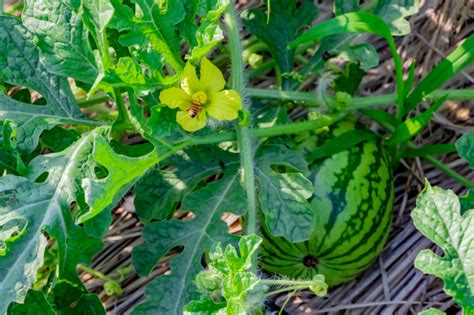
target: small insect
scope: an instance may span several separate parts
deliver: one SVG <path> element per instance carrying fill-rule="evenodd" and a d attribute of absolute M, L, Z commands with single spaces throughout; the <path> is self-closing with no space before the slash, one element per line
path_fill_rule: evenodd
<path fill-rule="evenodd" d="M 188 111 L 190 118 L 192 118 L 196 117 L 199 112 L 201 111 L 202 107 L 202 105 L 201 104 L 197 102 L 193 102 L 188 110 Z"/>

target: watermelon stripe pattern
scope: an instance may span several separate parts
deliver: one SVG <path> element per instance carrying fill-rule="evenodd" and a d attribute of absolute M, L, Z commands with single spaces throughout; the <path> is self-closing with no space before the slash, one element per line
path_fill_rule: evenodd
<path fill-rule="evenodd" d="M 292 243 L 284 239 L 271 236 L 266 228 L 262 226 L 263 242 L 261 252 L 261 266 L 268 271 L 295 278 L 311 278 L 317 274 L 324 274 L 329 285 L 336 285 L 351 280 L 370 265 L 379 254 L 385 244 L 391 225 L 394 190 L 392 174 L 389 161 L 379 143 L 374 140 L 369 140 L 350 149 L 331 156 L 312 168 L 312 176 L 314 192 L 311 202 L 315 211 L 316 219 L 314 232 L 308 242 Z M 347 121 L 330 131 L 333 137 L 355 127 L 355 122 Z"/>

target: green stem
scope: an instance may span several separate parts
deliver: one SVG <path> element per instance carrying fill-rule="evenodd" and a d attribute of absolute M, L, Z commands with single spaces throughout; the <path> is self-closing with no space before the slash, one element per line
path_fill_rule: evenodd
<path fill-rule="evenodd" d="M 2 0 L 0 0 L 0 16 L 3 16 L 4 14 L 4 1 Z"/>
<path fill-rule="evenodd" d="M 92 268 L 82 264 L 77 265 L 77 266 L 79 270 L 80 269 L 92 275 L 97 278 L 102 280 L 106 282 L 117 282 L 116 280 L 101 273 L 93 269 Z"/>
<path fill-rule="evenodd" d="M 338 121 L 344 117 L 346 113 L 339 113 L 332 116 L 324 116 L 314 120 L 299 122 L 278 125 L 273 127 L 254 129 L 250 130 L 249 133 L 250 138 L 263 138 L 280 136 L 284 135 L 295 134 L 317 129 L 328 126 Z M 190 137 L 184 141 L 177 144 L 183 147 L 199 145 L 213 144 L 230 141 L 234 141 L 238 139 L 238 133 L 234 132 L 229 132 L 225 133 L 211 134 L 207 135 Z"/>
<path fill-rule="evenodd" d="M 285 101 L 291 101 L 299 103 L 304 106 L 311 107 L 318 107 L 322 105 L 319 102 L 314 93 L 308 92 L 302 92 L 286 91 L 266 89 L 248 88 L 247 91 L 247 95 L 254 98 L 261 99 L 280 100 Z M 390 94 L 362 97 L 356 97 L 352 98 L 352 103 L 347 106 L 348 109 L 361 109 L 371 107 L 389 105 L 395 104 L 397 101 L 397 94 L 394 93 Z M 444 90 L 440 89 L 434 91 L 425 97 L 426 100 L 435 100 L 447 94 L 447 100 L 474 100 L 474 89 L 448 89 Z"/>
<path fill-rule="evenodd" d="M 256 234 L 257 230 L 256 190 L 254 169 L 252 136 L 250 128 L 242 126 L 237 126 L 237 132 L 242 168 L 242 174 L 246 193 L 247 201 L 248 219 L 246 229 L 248 234 Z M 242 51 L 240 34 L 237 22 L 237 16 L 233 2 L 228 8 L 224 16 L 224 21 L 227 27 L 228 35 L 229 49 L 231 57 L 232 83 L 232 87 L 242 95 L 245 95 L 244 76 L 244 66 L 242 56 Z M 253 255 L 252 271 L 256 273 L 257 259 L 256 255 Z M 244 108 L 248 110 L 248 103 L 244 102 Z"/>
<path fill-rule="evenodd" d="M 259 282 L 264 285 L 272 285 L 283 286 L 304 287 L 306 288 L 311 286 L 314 285 L 315 281 L 313 280 L 299 280 L 279 279 L 263 279 Z"/>
<path fill-rule="evenodd" d="M 77 103 L 80 108 L 86 108 L 90 107 L 103 103 L 107 102 L 112 100 L 111 97 L 105 94 L 97 94 L 93 97 L 89 99 L 79 99 L 78 98 Z"/>
<path fill-rule="evenodd" d="M 471 189 L 474 189 L 474 182 L 466 178 L 452 169 L 448 167 L 441 162 L 431 156 L 426 156 L 422 158 L 424 158 L 434 166 L 446 174 L 459 182 L 467 187 Z"/>

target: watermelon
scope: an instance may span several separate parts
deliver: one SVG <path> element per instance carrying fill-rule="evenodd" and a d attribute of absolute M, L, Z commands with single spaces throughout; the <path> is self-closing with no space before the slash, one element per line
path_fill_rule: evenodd
<path fill-rule="evenodd" d="M 262 227 L 263 242 L 261 252 L 261 265 L 265 270 L 293 278 L 311 278 L 317 274 L 324 274 L 328 285 L 337 285 L 351 280 L 370 265 L 380 253 L 386 241 L 391 225 L 394 188 L 390 162 L 380 143 L 373 138 L 316 163 L 310 167 L 314 190 L 311 201 L 316 217 L 315 228 L 309 240 L 304 242 L 292 243 L 283 238 L 271 236 L 266 227 Z M 319 133 L 313 143 L 320 143 L 321 139 L 326 140 L 355 129 L 357 125 L 356 121 L 349 120 L 340 123 L 334 127 Z"/>

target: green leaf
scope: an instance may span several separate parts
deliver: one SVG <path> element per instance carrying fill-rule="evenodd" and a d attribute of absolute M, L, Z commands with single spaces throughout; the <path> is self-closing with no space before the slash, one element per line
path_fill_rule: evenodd
<path fill-rule="evenodd" d="M 384 110 L 370 109 L 360 109 L 362 110 L 358 110 L 364 115 L 367 116 L 377 122 L 383 126 L 388 125 L 395 128 L 401 123 L 398 119 Z"/>
<path fill-rule="evenodd" d="M 444 290 L 462 307 L 467 315 L 474 311 L 474 269 L 474 226 L 474 210 L 469 210 L 461 216 L 459 200 L 451 190 L 444 190 L 437 187 L 432 188 L 428 183 L 425 189 L 417 198 L 417 206 L 412 212 L 412 218 L 417 229 L 441 248 L 444 252 L 444 256 L 439 256 L 430 250 L 422 250 L 415 259 L 415 267 L 424 272 L 441 278 L 444 282 Z"/>
<path fill-rule="evenodd" d="M 234 170 L 230 175 L 226 174 L 223 178 L 187 195 L 183 202 L 180 210 L 194 213 L 195 219 L 182 221 L 173 219 L 159 222 L 152 222 L 145 226 L 143 233 L 145 243 L 134 248 L 132 255 L 133 263 L 138 273 L 143 276 L 149 273 L 157 263 L 168 251 L 177 246 L 184 246 L 182 252 L 172 259 L 170 265 L 171 273 L 159 277 L 150 283 L 145 292 L 148 298 L 134 310 L 134 314 L 181 314 L 185 304 L 191 299 L 194 291 L 192 283 L 196 275 L 202 270 L 201 259 L 205 251 L 209 250 L 219 242 L 226 244 L 234 242 L 235 237 L 227 233 L 227 225 L 221 220 L 221 216 L 228 211 L 241 216 L 246 208 L 245 201 L 242 197 L 244 193 L 240 181 L 239 173 Z"/>
<path fill-rule="evenodd" d="M 73 129 L 65 129 L 61 127 L 57 126 L 50 130 L 47 130 L 42 134 L 41 141 L 43 143 L 50 149 L 54 152 L 59 152 L 64 150 L 78 140 L 79 140 L 80 136 L 79 132 Z"/>
<path fill-rule="evenodd" d="M 427 96 L 436 89 L 440 87 L 445 82 L 452 78 L 474 61 L 474 35 L 471 35 L 445 59 L 440 63 L 420 82 L 418 84 L 413 92 L 409 94 L 408 98 L 406 100 L 406 110 L 407 112 L 414 109 L 422 100 L 426 96 Z"/>
<path fill-rule="evenodd" d="M 465 134 L 460 138 L 456 141 L 455 145 L 459 155 L 465 160 L 468 162 L 470 167 L 474 169 L 474 133 L 468 133 L 466 134 Z"/>
<path fill-rule="evenodd" d="M 365 70 L 376 67 L 379 63 L 379 57 L 377 52 L 373 46 L 366 43 L 350 46 L 348 45 L 331 51 L 341 56 L 346 58 L 350 61 L 360 64 L 361 69 Z"/>
<path fill-rule="evenodd" d="M 414 149 L 410 149 L 407 151 L 403 153 L 403 157 L 421 157 L 430 156 L 449 153 L 456 152 L 456 147 L 452 144 L 435 144 L 433 145 L 428 145 Z"/>
<path fill-rule="evenodd" d="M 87 33 L 77 9 L 79 8 L 74 8 L 74 1 L 30 0 L 26 0 L 22 16 L 23 23 L 26 28 L 39 37 L 39 41 L 38 45 L 41 51 L 41 56 L 44 60 L 44 66 L 50 72 L 65 77 L 71 77 L 75 79 L 89 84 L 94 82 L 98 72 L 94 57 L 87 37 Z"/>
<path fill-rule="evenodd" d="M 397 51 L 394 39 L 384 21 L 377 16 L 366 12 L 356 12 L 354 13 L 348 13 L 322 22 L 304 33 L 288 45 L 288 49 L 296 48 L 299 45 L 305 43 L 319 41 L 325 37 L 333 35 L 338 35 L 350 33 L 363 33 L 368 32 L 383 37 L 387 42 L 394 60 L 396 76 L 396 83 L 398 91 L 398 106 L 403 113 L 403 98 L 404 92 L 403 69 L 401 59 Z"/>
<path fill-rule="evenodd" d="M 402 123 L 397 126 L 394 133 L 391 137 L 386 143 L 388 145 L 394 145 L 402 143 L 407 141 L 420 132 L 427 125 L 430 120 L 432 116 L 441 106 L 444 102 L 448 96 L 444 96 L 439 99 L 423 113 L 412 118 L 406 120 Z"/>
<path fill-rule="evenodd" d="M 430 308 L 430 309 L 422 311 L 423 312 L 418 313 L 418 315 L 445 315 L 446 313 L 442 311 L 432 308 Z"/>
<path fill-rule="evenodd" d="M 217 4 L 215 10 L 209 10 L 205 16 L 201 17 L 200 24 L 196 32 L 195 36 L 196 44 L 192 47 L 190 55 L 190 59 L 198 59 L 204 56 L 211 51 L 211 49 L 221 42 L 224 38 L 222 30 L 219 25 L 219 20 L 221 16 L 226 9 L 229 4 L 229 2 L 221 0 Z"/>
<path fill-rule="evenodd" d="M 350 1 L 344 0 L 335 0 L 334 3 L 334 13 L 337 15 L 345 14 L 348 13 L 358 11 L 360 7 L 360 0 L 348 0 Z"/>
<path fill-rule="evenodd" d="M 378 0 L 377 5 L 373 12 L 376 15 L 383 19 L 388 26 L 392 34 L 398 36 L 402 35 L 406 35 L 410 33 L 411 29 L 410 24 L 405 18 L 418 13 L 420 0 Z"/>
<path fill-rule="evenodd" d="M 27 295 L 25 300 L 23 304 L 12 303 L 8 309 L 7 315 L 35 315 L 39 314 L 44 315 L 55 315 L 56 313 L 52 306 L 47 300 L 45 295 L 42 291 L 30 290 Z"/>
<path fill-rule="evenodd" d="M 0 79 L 10 84 L 24 86 L 36 90 L 47 100 L 47 106 L 25 104 L 0 94 L 0 120 L 12 119 L 17 125 L 17 135 L 18 151 L 29 153 L 37 146 L 41 134 L 45 129 L 49 129 L 58 124 L 96 124 L 98 123 L 87 119 L 80 111 L 73 96 L 66 78 L 62 78 L 50 73 L 46 67 L 41 63 L 39 51 L 35 44 L 35 38 L 16 18 L 1 16 L 0 21 L 0 41 L 4 44 L 0 45 Z"/>
<path fill-rule="evenodd" d="M 153 0 L 132 0 L 139 8 L 142 14 L 134 14 L 129 10 L 125 10 L 121 4 L 117 1 L 112 2 L 116 10 L 122 13 L 122 20 L 121 25 L 124 30 L 126 25 L 131 30 L 127 33 L 120 36 L 119 41 L 121 44 L 127 46 L 136 51 L 140 54 L 139 58 L 147 64 L 154 65 L 152 70 L 162 70 L 156 63 L 162 57 L 167 64 L 171 66 L 177 74 L 181 73 L 183 65 L 180 55 L 180 47 L 181 41 L 176 26 L 179 23 L 183 20 L 186 14 L 182 0 L 167 1 L 164 9 Z M 163 78 L 162 74 L 155 73 L 159 78 Z M 123 8 L 116 8 L 119 6 Z"/>
<path fill-rule="evenodd" d="M 255 308 L 254 302 L 261 304 L 262 300 L 262 296 L 258 299 L 253 299 L 256 295 L 261 294 L 264 288 L 260 287 L 254 293 L 254 290 L 260 282 L 260 278 L 247 270 L 252 267 L 252 258 L 262 241 L 260 237 L 256 235 L 245 235 L 239 241 L 239 255 L 236 249 L 232 244 L 227 245 L 223 252 L 221 244 L 219 242 L 209 254 L 209 269 L 199 273 L 196 278 L 196 284 L 200 292 L 204 294 L 209 294 L 212 296 L 221 295 L 225 303 L 220 303 L 226 310 L 225 314 L 234 315 L 247 314 L 250 309 Z M 208 301 L 208 295 L 203 295 L 199 301 L 193 301 L 188 304 L 185 309 L 188 309 L 189 305 L 203 304 L 201 301 Z M 203 287 L 202 283 L 209 283 L 214 284 L 211 286 L 207 285 Z M 214 289 L 219 287 L 220 290 Z M 206 288 L 210 288 L 209 292 Z M 217 306 L 212 304 L 209 306 Z"/>
<path fill-rule="evenodd" d="M 352 130 L 344 133 L 336 137 L 325 142 L 320 146 L 315 149 L 306 159 L 311 165 L 315 160 L 325 158 L 346 150 L 360 143 L 373 138 L 377 136 L 375 133 L 369 130 L 363 129 L 359 130 Z"/>
<path fill-rule="evenodd" d="M 286 49 L 289 43 L 295 39 L 304 29 L 312 23 L 317 14 L 317 8 L 312 1 L 305 0 L 298 8 L 295 0 L 273 0 L 271 3 L 271 10 L 267 21 L 267 15 L 262 9 L 249 9 L 243 13 L 243 22 L 250 32 L 267 45 L 272 55 L 275 59 L 282 73 L 293 71 L 293 66 L 295 51 L 294 49 L 288 50 Z"/>
<path fill-rule="evenodd" d="M 202 295 L 200 300 L 196 300 L 192 301 L 186 305 L 185 310 L 186 312 L 190 312 L 193 314 L 204 315 L 208 315 L 217 314 L 219 310 L 225 308 L 227 304 L 226 302 L 215 302 L 211 297 L 207 295 Z"/>
<path fill-rule="evenodd" d="M 0 314 L 5 313 L 8 306 L 11 302 L 23 302 L 28 291 L 36 279 L 37 270 L 43 265 L 44 251 L 50 237 L 55 239 L 59 246 L 59 264 L 57 272 L 58 278 L 67 280 L 73 283 L 80 283 L 76 270 L 77 263 L 90 263 L 91 258 L 102 246 L 101 238 L 91 236 L 81 227 L 75 225 L 71 213 L 70 205 L 76 201 L 80 204 L 80 197 L 82 193 L 78 179 L 86 176 L 90 176 L 93 171 L 89 166 L 94 141 L 104 132 L 105 128 L 99 128 L 84 136 L 72 146 L 63 152 L 39 156 L 31 162 L 28 169 L 27 178 L 8 175 L 0 179 L 0 228 L 2 232 L 0 241 L 2 245 L 0 253 L 0 293 L 3 298 L 3 302 L 0 306 Z M 47 174 L 46 180 L 43 174 Z"/>
<path fill-rule="evenodd" d="M 114 14 L 114 8 L 110 2 L 106 0 L 83 0 L 82 2 L 84 11 L 83 16 L 86 25 L 99 46 L 103 54 L 107 54 L 108 56 L 109 51 L 104 51 L 104 49 L 108 48 L 106 33 L 106 28 L 110 22 Z"/>
<path fill-rule="evenodd" d="M 115 153 L 105 139 L 99 138 L 94 144 L 93 156 L 95 163 L 107 169 L 108 175 L 104 178 L 97 178 L 95 177 L 83 179 L 82 186 L 85 192 L 86 201 L 89 206 L 88 210 L 80 214 L 77 218 L 77 223 L 82 223 L 91 219 L 109 207 L 113 207 L 128 191 L 145 172 L 161 160 L 155 150 L 146 156 L 135 158 Z"/>
<path fill-rule="evenodd" d="M 147 223 L 154 219 L 161 220 L 170 218 L 173 214 L 177 205 L 185 195 L 195 189 L 197 185 L 209 177 L 218 173 L 229 167 L 234 167 L 240 164 L 238 157 L 234 154 L 228 153 L 210 146 L 202 147 L 188 149 L 173 156 L 169 159 L 160 163 L 160 167 L 165 169 L 155 169 L 149 172 L 140 179 L 135 187 L 135 205 L 136 211 L 142 222 Z M 174 169 L 166 169 L 168 166 Z M 160 203 L 155 201 L 160 199 Z"/>
<path fill-rule="evenodd" d="M 267 145 L 257 152 L 255 159 L 255 173 L 256 179 L 259 184 L 258 196 L 261 208 L 265 216 L 265 222 L 270 232 L 275 236 L 282 236 L 293 242 L 300 242 L 308 239 L 314 227 L 314 212 L 308 200 L 312 195 L 313 191 L 312 184 L 303 174 L 308 168 L 301 152 L 291 151 L 282 146 L 272 145 Z M 293 171 L 285 171 L 281 173 L 276 172 L 272 167 L 288 167 Z"/>
<path fill-rule="evenodd" d="M 461 214 L 463 214 L 467 212 L 468 210 L 473 209 L 474 209 L 474 190 L 470 190 L 467 194 L 460 198 L 461 210 Z"/>

